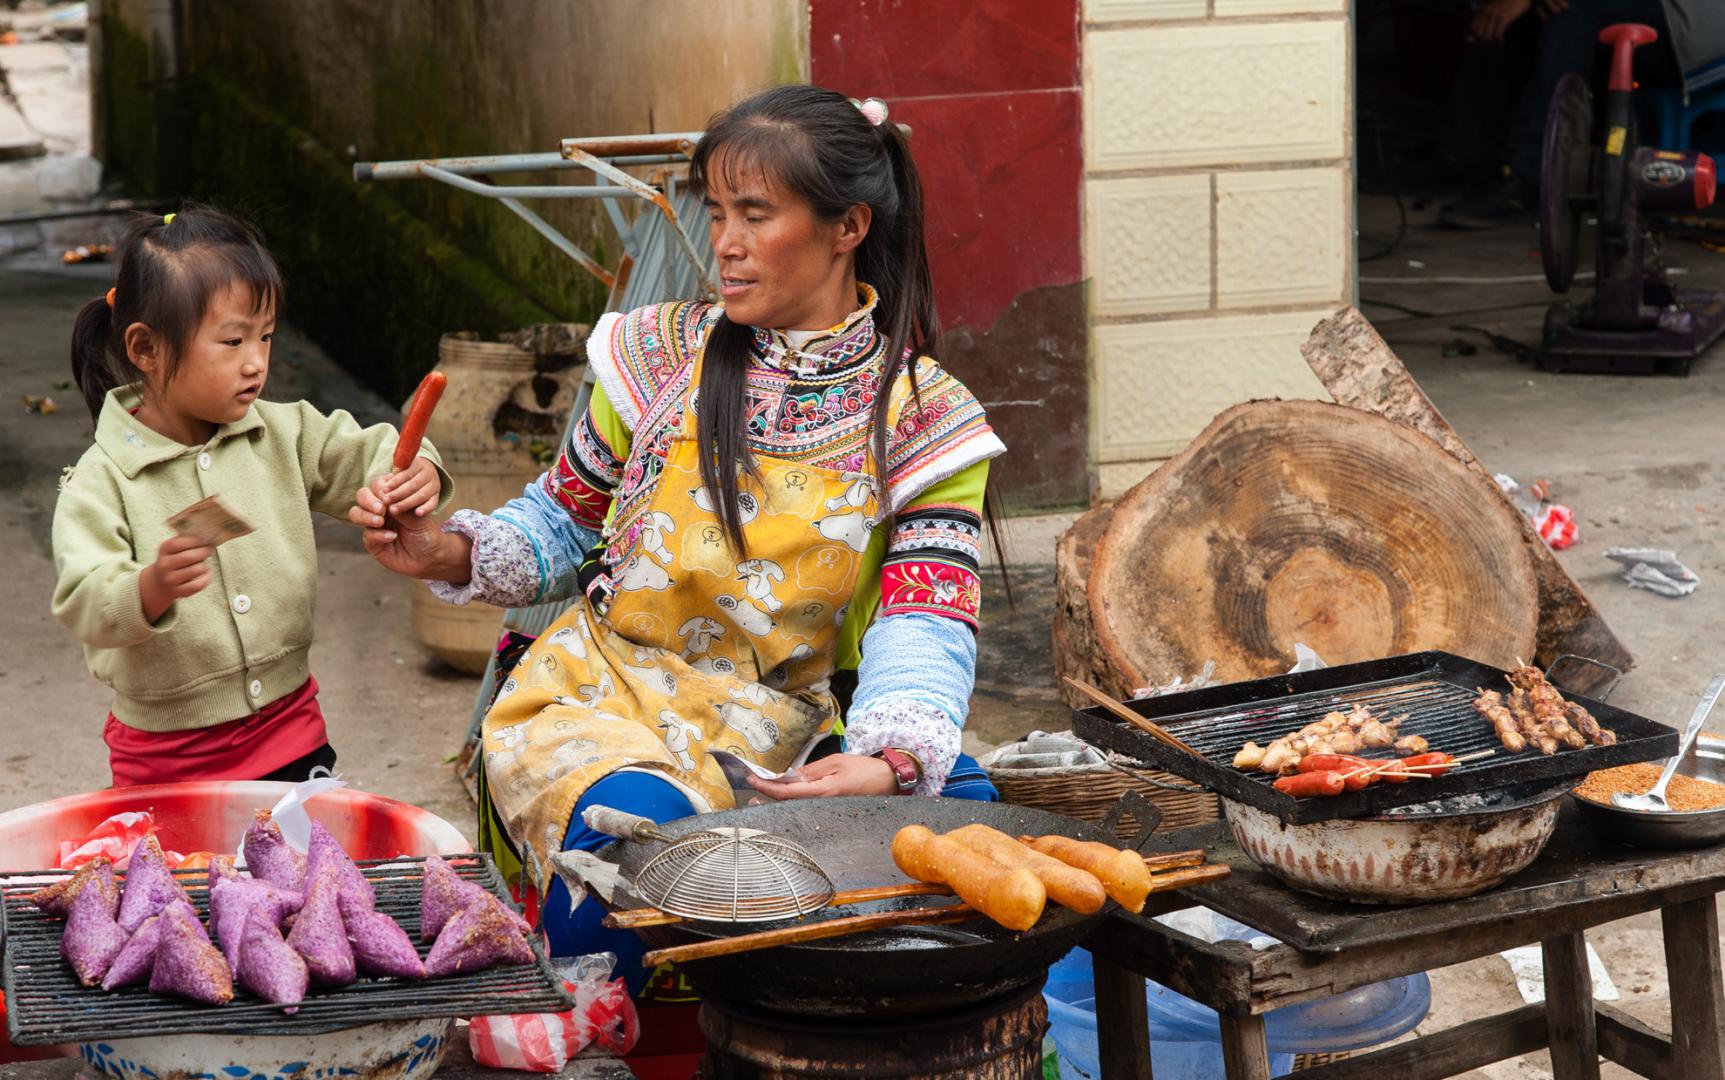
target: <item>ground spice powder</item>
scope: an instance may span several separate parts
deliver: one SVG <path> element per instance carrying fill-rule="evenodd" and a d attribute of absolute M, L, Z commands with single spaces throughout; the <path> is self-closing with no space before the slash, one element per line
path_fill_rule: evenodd
<path fill-rule="evenodd" d="M 1593 772 L 1573 791 L 1579 796 L 1598 803 L 1609 804 L 1615 793 L 1643 794 L 1651 790 L 1663 769 L 1663 764 L 1639 763 Z M 1725 785 L 1675 774 L 1666 791 L 1666 800 L 1672 811 L 1687 812 L 1725 808 Z"/>

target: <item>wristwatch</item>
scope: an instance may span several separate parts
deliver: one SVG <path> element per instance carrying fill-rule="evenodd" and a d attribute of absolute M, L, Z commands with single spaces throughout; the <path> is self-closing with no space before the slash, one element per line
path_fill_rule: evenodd
<path fill-rule="evenodd" d="M 898 785 L 898 795 L 911 795 L 920 781 L 922 773 L 921 765 L 915 755 L 908 751 L 895 748 L 885 748 L 874 755 L 887 763 L 892 769 Z"/>

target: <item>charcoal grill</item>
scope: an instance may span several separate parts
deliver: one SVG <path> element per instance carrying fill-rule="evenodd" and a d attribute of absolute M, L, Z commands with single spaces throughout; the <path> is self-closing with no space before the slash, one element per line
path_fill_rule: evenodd
<path fill-rule="evenodd" d="M 294 1016 L 236 986 L 234 1001 L 217 1007 L 151 993 L 145 986 L 111 992 L 83 987 L 58 952 L 65 919 L 40 912 L 26 897 L 67 871 L 33 871 L 0 873 L 0 897 L 3 901 L 3 982 L 9 1038 L 17 1046 L 172 1036 L 177 1034 L 308 1035 L 395 1020 L 567 1011 L 574 1003 L 551 968 L 540 937 L 532 936 L 534 963 L 421 981 L 366 978 L 342 988 L 312 988 Z M 400 858 L 357 863 L 376 891 L 378 908 L 396 919 L 425 955 L 431 946 L 419 940 L 424 858 Z M 509 902 L 491 856 L 482 854 L 444 856 L 459 876 L 475 882 Z M 202 916 L 207 917 L 207 872 L 175 872 Z"/>
<path fill-rule="evenodd" d="M 1075 713 L 1074 731 L 1091 744 L 1121 752 L 1293 824 L 1376 815 L 1394 807 L 1483 792 L 1535 780 L 1579 776 L 1593 770 L 1671 756 L 1677 747 L 1678 733 L 1664 725 L 1582 696 L 1564 694 L 1593 713 L 1601 726 L 1617 735 L 1616 744 L 1543 754 L 1532 749 L 1513 755 L 1502 747 L 1491 724 L 1471 707 L 1478 688 L 1509 690 L 1506 671 L 1445 652 L 1431 651 L 1243 682 L 1127 702 L 1125 706 L 1159 724 L 1192 746 L 1201 756 L 1186 754 L 1096 707 Z M 1461 756 L 1480 750 L 1497 750 L 1494 755 L 1454 767 L 1440 777 L 1391 784 L 1381 783 L 1339 796 L 1295 799 L 1275 790 L 1270 774 L 1233 768 L 1232 758 L 1247 740 L 1266 745 L 1338 709 L 1343 710 L 1363 704 L 1382 722 L 1405 716 L 1397 733 L 1424 736 L 1433 750 Z M 1363 754 L 1388 757 L 1393 751 L 1386 749 Z"/>

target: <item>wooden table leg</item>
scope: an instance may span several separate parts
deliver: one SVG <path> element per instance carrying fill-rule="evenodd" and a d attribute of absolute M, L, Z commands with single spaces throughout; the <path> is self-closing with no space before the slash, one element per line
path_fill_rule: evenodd
<path fill-rule="evenodd" d="M 1226 1080 L 1270 1080 L 1271 1076 L 1263 1016 L 1236 1018 L 1223 1016 L 1220 1021 Z"/>
<path fill-rule="evenodd" d="M 1092 956 L 1101 1074 L 1103 1080 L 1152 1080 L 1145 977 L 1113 963 L 1094 952 Z"/>
<path fill-rule="evenodd" d="M 1576 932 L 1542 942 L 1547 1030 L 1554 1080 L 1596 1080 L 1600 1075 L 1591 979 L 1583 933 Z"/>
<path fill-rule="evenodd" d="M 1661 910 L 1671 1003 L 1673 1072 L 1677 1080 L 1725 1080 L 1725 994 L 1721 985 L 1721 954 L 1718 931 L 1716 897 L 1711 896 L 1666 907 Z"/>

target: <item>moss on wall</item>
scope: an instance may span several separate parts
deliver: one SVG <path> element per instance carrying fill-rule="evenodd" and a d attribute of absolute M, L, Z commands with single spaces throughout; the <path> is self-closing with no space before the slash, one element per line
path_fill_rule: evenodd
<path fill-rule="evenodd" d="M 251 219 L 262 229 L 289 282 L 288 315 L 356 376 L 392 400 L 402 400 L 435 361 L 438 336 L 452 329 L 474 329 L 486 334 L 563 316 L 529 300 L 487 265 L 465 253 L 405 209 L 380 186 L 355 186 L 350 166 L 240 88 L 214 75 L 203 75 L 195 85 L 195 192 Z"/>
<path fill-rule="evenodd" d="M 104 16 L 102 31 L 105 62 L 101 89 L 107 100 L 107 169 L 126 177 L 145 194 L 154 194 L 157 174 L 155 121 L 148 87 L 149 69 L 148 46 L 142 28 L 129 25 L 115 4 Z"/>

